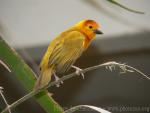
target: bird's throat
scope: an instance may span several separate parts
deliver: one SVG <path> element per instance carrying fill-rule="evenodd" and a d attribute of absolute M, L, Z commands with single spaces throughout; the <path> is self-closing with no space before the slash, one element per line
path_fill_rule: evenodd
<path fill-rule="evenodd" d="M 83 32 L 84 36 L 85 34 L 85 39 L 84 44 L 83 44 L 85 48 L 89 48 L 88 47 L 90 44 L 93 38 L 90 37 L 90 36 Z"/>

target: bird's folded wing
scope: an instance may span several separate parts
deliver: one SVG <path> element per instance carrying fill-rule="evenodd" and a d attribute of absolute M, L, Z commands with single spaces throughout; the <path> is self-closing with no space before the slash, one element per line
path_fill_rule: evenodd
<path fill-rule="evenodd" d="M 49 55 L 49 60 L 48 64 L 50 67 L 55 65 L 56 67 L 56 71 L 60 73 L 62 73 L 68 70 L 72 64 L 76 61 L 76 59 L 80 56 L 84 49 L 84 44 L 85 36 L 81 33 L 77 31 L 71 31 L 71 32 L 64 35 L 63 36 L 62 40 L 60 40 L 57 42 L 53 48 L 53 49 L 50 56 Z M 61 35 L 60 36 L 61 38 Z"/>

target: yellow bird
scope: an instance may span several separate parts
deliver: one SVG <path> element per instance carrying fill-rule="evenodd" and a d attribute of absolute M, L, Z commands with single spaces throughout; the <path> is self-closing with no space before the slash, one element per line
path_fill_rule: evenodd
<path fill-rule="evenodd" d="M 68 71 L 71 67 L 78 69 L 74 66 L 73 65 L 75 62 L 88 47 L 93 39 L 94 39 L 96 34 L 104 34 L 99 30 L 98 29 L 100 26 L 99 27 L 98 23 L 93 20 L 83 20 L 76 24 L 72 27 L 58 35 L 49 45 L 47 50 L 41 62 L 40 67 L 41 72 L 39 77 L 36 83 L 34 88 L 35 90 L 38 89 L 42 88 L 50 83 L 51 77 L 53 74 L 56 80 L 60 79 L 55 75 L 57 74 L 61 74 Z"/>

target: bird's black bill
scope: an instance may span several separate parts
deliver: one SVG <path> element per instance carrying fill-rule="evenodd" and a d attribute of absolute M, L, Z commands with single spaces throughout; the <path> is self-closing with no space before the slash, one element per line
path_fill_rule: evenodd
<path fill-rule="evenodd" d="M 93 31 L 95 32 L 93 33 L 99 34 L 103 34 L 103 32 L 97 29 Z"/>

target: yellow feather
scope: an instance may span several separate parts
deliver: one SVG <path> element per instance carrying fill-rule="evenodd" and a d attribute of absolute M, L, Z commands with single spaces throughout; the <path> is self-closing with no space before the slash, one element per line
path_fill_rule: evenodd
<path fill-rule="evenodd" d="M 77 24 L 73 27 L 63 32 L 59 35 L 50 43 L 46 52 L 45 55 L 44 55 L 40 65 L 41 72 L 40 76 L 37 81 L 35 85 L 35 89 L 37 89 L 41 88 L 45 86 L 49 83 L 54 72 L 55 72 L 58 74 L 63 73 L 69 70 L 71 66 L 72 65 L 73 65 L 75 61 L 79 58 L 82 53 L 88 46 L 93 38 L 94 38 L 95 34 L 91 29 L 87 28 L 88 25 L 90 24 L 91 24 L 92 20 L 88 21 L 86 21 L 84 20 Z M 93 20 L 93 25 L 97 27 L 96 23 Z M 88 23 L 89 21 L 89 24 Z"/>

